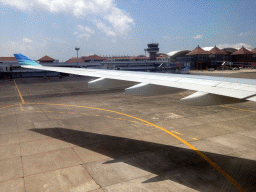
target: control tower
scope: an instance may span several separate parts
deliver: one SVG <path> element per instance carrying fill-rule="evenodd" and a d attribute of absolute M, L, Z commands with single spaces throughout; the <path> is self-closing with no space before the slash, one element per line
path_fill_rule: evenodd
<path fill-rule="evenodd" d="M 156 60 L 156 53 L 159 52 L 158 44 L 159 45 L 158 43 L 150 43 L 152 44 L 148 44 L 147 52 L 150 54 L 150 60 Z"/>

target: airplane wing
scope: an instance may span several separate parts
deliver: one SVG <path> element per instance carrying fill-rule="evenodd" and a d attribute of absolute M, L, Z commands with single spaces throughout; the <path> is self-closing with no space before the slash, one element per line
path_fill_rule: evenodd
<path fill-rule="evenodd" d="M 21 54 L 14 54 L 14 55 L 23 68 L 51 71 L 73 74 L 83 76 L 97 77 L 99 78 L 88 83 L 89 88 L 90 87 L 109 89 L 119 87 L 129 86 L 132 82 L 136 84 L 124 90 L 126 94 L 135 95 L 141 95 L 145 96 L 167 94 L 175 93 L 187 90 L 192 90 L 197 92 L 180 100 L 182 103 L 196 105 L 214 105 L 231 103 L 248 101 L 252 101 L 256 102 L 256 80 L 250 79 L 216 77 L 193 75 L 173 74 L 169 74 L 145 72 L 121 71 L 113 70 L 91 69 L 78 68 L 60 67 L 55 67 L 43 66 Z"/>

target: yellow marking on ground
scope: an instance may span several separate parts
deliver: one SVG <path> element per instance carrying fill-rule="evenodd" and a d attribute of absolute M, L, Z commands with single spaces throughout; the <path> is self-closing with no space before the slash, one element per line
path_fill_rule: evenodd
<path fill-rule="evenodd" d="M 234 179 L 219 166 L 213 161 L 208 157 L 201 152 L 196 148 L 190 144 L 186 141 L 176 135 L 170 131 L 167 130 L 155 124 L 149 122 L 145 120 L 123 113 L 111 110 L 104 109 L 93 107 L 79 106 L 75 105 L 57 104 L 38 103 L 35 104 L 39 104 L 48 105 L 63 106 L 67 106 L 72 107 L 70 106 L 82 108 L 91 109 L 109 112 L 121 115 L 132 118 L 145 123 L 153 126 L 169 134 L 186 145 L 193 150 L 206 161 L 214 168 L 222 174 L 225 178 L 229 180 L 229 182 L 233 184 L 239 191 L 241 191 L 245 192 L 246 190 Z"/>
<path fill-rule="evenodd" d="M 197 138 L 193 138 L 195 140 L 199 140 Z"/>
<path fill-rule="evenodd" d="M 54 112 L 52 111 L 44 111 L 47 112 Z"/>
<path fill-rule="evenodd" d="M 94 115 L 97 116 L 101 116 L 99 115 Z"/>
<path fill-rule="evenodd" d="M 184 135 L 180 133 L 175 131 L 173 131 L 171 132 L 175 133 L 179 135 Z"/>
<path fill-rule="evenodd" d="M 14 79 L 14 83 L 17 90 L 19 94 L 22 104 L 25 104 L 25 102 L 18 87 Z"/>
<path fill-rule="evenodd" d="M 61 113 L 66 113 L 64 112 L 58 112 Z"/>
<path fill-rule="evenodd" d="M 86 113 L 79 113 L 83 115 L 89 115 Z"/>
<path fill-rule="evenodd" d="M 243 109 L 233 107 L 222 105 L 219 106 L 232 109 L 239 110 L 249 112 L 256 113 L 256 111 L 254 111 Z"/>
<path fill-rule="evenodd" d="M 144 124 L 147 126 L 152 126 L 149 124 Z"/>
<path fill-rule="evenodd" d="M 117 118 L 117 119 L 122 120 L 127 120 L 122 118 Z"/>
<path fill-rule="evenodd" d="M 180 93 L 180 95 L 183 95 L 181 96 L 186 97 L 184 94 Z"/>
<path fill-rule="evenodd" d="M 3 109 L 11 107 L 21 105 L 19 104 L 14 104 L 16 105 L 12 105 L 1 107 L 0 109 Z"/>
<path fill-rule="evenodd" d="M 70 114 L 78 114 L 75 112 L 70 112 Z"/>
<path fill-rule="evenodd" d="M 24 111 L 22 104 L 20 104 L 21 111 Z"/>
<path fill-rule="evenodd" d="M 106 116 L 108 118 L 112 118 L 114 117 Z"/>
<path fill-rule="evenodd" d="M 136 121 L 132 121 L 130 122 L 139 123 Z"/>

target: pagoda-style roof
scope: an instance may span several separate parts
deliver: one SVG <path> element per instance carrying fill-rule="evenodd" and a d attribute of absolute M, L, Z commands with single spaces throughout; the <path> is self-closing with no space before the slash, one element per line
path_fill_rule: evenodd
<path fill-rule="evenodd" d="M 251 52 L 254 52 L 252 53 L 256 54 L 256 48 L 252 49 Z"/>
<path fill-rule="evenodd" d="M 95 54 L 94 55 L 86 56 L 82 56 L 81 58 L 87 61 L 93 60 L 96 61 L 101 61 L 105 59 L 104 57 L 99 56 Z"/>
<path fill-rule="evenodd" d="M 85 61 L 85 60 L 81 58 L 74 57 L 70 59 L 65 62 L 66 63 L 84 63 Z"/>
<path fill-rule="evenodd" d="M 231 55 L 253 55 L 254 53 L 243 47 L 242 48 L 232 53 Z"/>
<path fill-rule="evenodd" d="M 221 50 L 215 46 L 215 47 L 210 50 L 209 53 L 215 55 L 226 55 L 227 53 L 223 50 Z"/>
<path fill-rule="evenodd" d="M 15 57 L 0 57 L 0 61 L 17 61 Z"/>
<path fill-rule="evenodd" d="M 46 56 L 43 57 L 38 60 L 40 62 L 52 62 L 56 60 L 52 58 L 46 55 Z"/>
<path fill-rule="evenodd" d="M 189 56 L 190 55 L 209 55 L 210 53 L 209 52 L 204 50 L 200 47 L 199 48 L 199 44 L 198 47 L 197 47 L 193 50 L 187 54 L 185 54 Z"/>

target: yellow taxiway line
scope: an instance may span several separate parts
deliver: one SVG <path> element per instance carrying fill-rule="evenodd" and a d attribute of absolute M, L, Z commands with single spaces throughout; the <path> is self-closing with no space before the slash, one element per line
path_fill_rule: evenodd
<path fill-rule="evenodd" d="M 14 79 L 14 83 L 20 97 L 22 104 L 25 104 L 25 102 L 19 89 Z"/>
<path fill-rule="evenodd" d="M 232 109 L 237 110 L 248 112 L 256 113 L 256 111 L 249 110 L 237 108 L 223 105 L 220 105 L 221 107 L 228 108 Z"/>
<path fill-rule="evenodd" d="M 130 115 L 123 113 L 111 110 L 104 109 L 100 108 L 91 107 L 74 105 L 62 104 L 57 104 L 41 103 L 37 103 L 35 104 L 42 105 L 51 105 L 60 106 L 77 107 L 82 108 L 91 109 L 109 112 L 121 115 L 132 118 L 145 123 L 161 130 L 167 133 L 180 141 L 184 144 L 186 145 L 194 151 L 220 173 L 231 183 L 236 187 L 239 191 L 244 192 L 246 191 L 241 185 L 224 170 L 208 157 L 196 148 L 189 143 L 170 131 L 167 130 L 155 124 L 151 123 L 147 121 Z"/>

